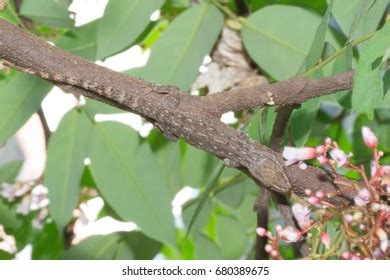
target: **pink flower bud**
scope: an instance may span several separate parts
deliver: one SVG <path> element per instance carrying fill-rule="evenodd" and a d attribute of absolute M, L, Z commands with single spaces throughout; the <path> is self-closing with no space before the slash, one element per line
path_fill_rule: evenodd
<path fill-rule="evenodd" d="M 273 249 L 271 245 L 270 244 L 266 244 L 268 245 L 264 245 L 266 246 L 264 247 L 266 252 L 271 253 L 269 252 L 273 251 Z"/>
<path fill-rule="evenodd" d="M 298 203 L 297 203 L 292 206 L 292 211 L 294 216 L 298 223 L 299 227 L 303 230 L 307 229 L 311 225 L 310 214 L 310 209 Z"/>
<path fill-rule="evenodd" d="M 320 238 L 321 243 L 325 245 L 326 249 L 329 249 L 331 241 L 331 239 L 328 233 L 324 232 L 326 233 L 321 233 Z"/>
<path fill-rule="evenodd" d="M 342 255 L 343 258 L 346 259 L 350 259 L 351 257 L 351 253 L 349 252 L 344 252 Z"/>
<path fill-rule="evenodd" d="M 275 229 L 277 232 L 281 232 L 283 229 L 281 225 L 276 225 Z"/>
<path fill-rule="evenodd" d="M 267 230 L 264 228 L 260 227 L 256 229 L 256 231 L 259 236 L 263 237 L 267 235 Z"/>
<path fill-rule="evenodd" d="M 292 147 L 285 147 L 283 151 L 283 156 L 286 160 L 286 166 L 288 166 L 301 161 L 305 160 L 309 160 L 315 158 L 317 153 L 315 148 L 309 147 L 298 148 Z"/>
<path fill-rule="evenodd" d="M 279 255 L 278 251 L 274 250 L 272 250 L 270 254 L 271 256 L 275 258 L 276 257 Z"/>
<path fill-rule="evenodd" d="M 362 257 L 356 254 L 353 254 L 351 257 L 352 260 L 361 260 L 362 258 Z"/>
<path fill-rule="evenodd" d="M 344 166 L 348 161 L 351 155 L 346 155 L 345 152 L 339 149 L 335 148 L 330 151 L 330 155 L 332 158 L 336 163 L 338 167 Z"/>
<path fill-rule="evenodd" d="M 387 251 L 388 245 L 389 247 L 389 242 L 387 234 L 382 228 L 378 228 L 376 231 L 377 236 L 380 241 L 380 249 L 384 252 L 386 253 Z"/>
<path fill-rule="evenodd" d="M 364 189 L 359 190 L 358 194 L 354 197 L 355 204 L 358 206 L 364 206 L 368 204 L 370 202 L 371 198 L 371 194 L 366 188 L 362 188 Z"/>
<path fill-rule="evenodd" d="M 367 147 L 371 149 L 375 149 L 376 148 L 378 144 L 378 140 L 376 136 L 372 131 L 370 128 L 363 126 L 361 129 L 362 134 L 363 138 L 364 141 Z"/>
<path fill-rule="evenodd" d="M 322 199 L 317 198 L 319 197 L 312 196 L 308 198 L 308 202 L 312 205 L 315 206 L 319 206 L 319 204 L 321 200 Z"/>
<path fill-rule="evenodd" d="M 323 191 L 317 191 L 315 195 L 317 195 L 315 196 L 321 199 L 325 197 L 325 192 Z"/>
<path fill-rule="evenodd" d="M 307 196 L 311 196 L 313 194 L 311 190 L 309 189 L 307 189 L 306 188 L 305 193 Z"/>

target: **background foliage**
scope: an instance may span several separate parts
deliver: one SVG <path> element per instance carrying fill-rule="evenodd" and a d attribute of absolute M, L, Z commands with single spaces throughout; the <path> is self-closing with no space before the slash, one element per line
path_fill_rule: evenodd
<path fill-rule="evenodd" d="M 368 125 L 377 132 L 386 161 L 390 161 L 390 106 L 388 61 L 390 53 L 390 24 L 385 22 L 388 0 L 313 1 L 309 0 L 247 0 L 248 14 L 238 14 L 234 0 L 199 1 L 181 0 L 110 0 L 106 8 L 103 17 L 80 27 L 75 27 L 67 9 L 72 1 L 28 0 L 17 7 L 13 1 L 9 1 L 9 7 L 0 16 L 77 55 L 93 61 L 106 59 L 139 43 L 144 50 L 151 49 L 151 55 L 145 67 L 124 71 L 152 82 L 175 85 L 187 91 L 198 76 L 204 57 L 212 52 L 224 25 L 239 31 L 248 55 L 259 72 L 270 81 L 286 80 L 298 74 L 314 77 L 324 77 L 351 69 L 356 70 L 356 80 L 352 91 L 342 92 L 308 101 L 295 110 L 290 121 L 289 137 L 296 146 L 319 144 L 325 136 L 331 136 L 343 149 L 355 152 L 364 150 L 359 134 L 361 125 Z M 154 130 L 144 139 L 130 127 L 114 122 L 95 122 L 94 115 L 115 113 L 121 111 L 88 99 L 86 105 L 69 111 L 49 140 L 47 166 L 42 181 L 49 190 L 49 217 L 40 231 L 30 225 L 37 212 L 23 216 L 15 212 L 16 205 L 0 198 L 0 221 L 7 233 L 15 236 L 19 250 L 29 244 L 33 246 L 32 258 L 40 259 L 152 259 L 158 253 L 169 259 L 252 259 L 256 222 L 252 207 L 258 188 L 253 182 L 238 171 L 222 167 L 216 158 L 181 141 L 177 143 L 169 142 Z M 0 74 L 0 143 L 5 143 L 38 109 L 52 86 L 37 78 L 4 68 Z M 93 236 L 74 246 L 69 246 L 69 224 L 73 224 L 72 211 L 91 196 L 81 195 L 91 188 L 106 201 L 100 216 L 112 216 L 119 220 L 136 222 L 140 230 L 129 233 L 116 233 L 105 236 Z M 275 115 L 272 107 L 249 113 L 251 117 L 246 129 L 251 137 L 262 143 L 268 143 Z M 176 228 L 172 212 L 172 199 L 185 186 L 200 188 L 201 195 L 183 205 L 184 228 Z M 0 182 L 13 183 L 22 162 L 11 162 L 0 167 Z M 363 152 L 355 153 L 358 163 L 366 164 L 368 159 Z M 287 246 L 281 250 L 286 258 L 294 258 L 294 252 Z M 247 123 L 248 114 L 236 114 L 240 121 L 233 126 Z M 157 21 L 150 21 L 150 15 L 159 8 L 161 15 Z M 271 224 L 280 219 L 277 213 L 272 211 Z M 197 216 L 193 217 L 200 200 L 202 209 Z M 0 251 L 0 258 L 15 257 Z M 83 162 L 87 157 L 92 160 L 88 167 Z M 190 224 L 193 228 L 183 243 Z"/>

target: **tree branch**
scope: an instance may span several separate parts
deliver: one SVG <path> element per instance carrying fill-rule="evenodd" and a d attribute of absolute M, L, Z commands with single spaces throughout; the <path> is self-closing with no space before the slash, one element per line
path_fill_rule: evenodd
<path fill-rule="evenodd" d="M 220 122 L 219 115 L 222 111 L 246 109 L 263 106 L 270 101 L 270 91 L 276 105 L 295 104 L 313 97 L 351 87 L 353 73 L 349 72 L 320 80 L 294 79 L 269 86 L 235 90 L 206 97 L 191 96 L 182 92 L 177 87 L 157 85 L 104 68 L 55 47 L 5 21 L 0 19 L 0 58 L 6 60 L 18 69 L 44 79 L 57 85 L 67 86 L 82 91 L 86 96 L 141 115 L 153 123 L 171 140 L 182 138 L 195 147 L 202 149 L 224 160 L 226 165 L 242 170 L 259 184 L 269 189 L 282 194 L 289 194 L 292 190 L 299 195 L 303 195 L 305 189 L 332 191 L 336 188 L 327 174 L 322 170 L 312 167 L 304 171 L 295 166 L 286 167 L 280 154 L 251 140 L 243 133 Z M 345 199 L 338 198 L 337 202 L 346 202 Z"/>
<path fill-rule="evenodd" d="M 238 88 L 204 97 L 210 102 L 217 106 L 218 113 L 221 114 L 230 111 L 240 111 L 242 110 L 273 105 L 277 106 L 298 105 L 307 100 L 324 95 L 352 88 L 353 76 L 354 74 L 352 70 L 340 74 L 325 78 L 319 79 L 311 79 L 300 77 L 296 77 L 289 80 L 262 86 L 243 88 Z"/>

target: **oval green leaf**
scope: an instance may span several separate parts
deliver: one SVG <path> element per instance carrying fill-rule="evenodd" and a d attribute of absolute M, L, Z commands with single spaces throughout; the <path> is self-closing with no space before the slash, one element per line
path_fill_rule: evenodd
<path fill-rule="evenodd" d="M 205 55 L 209 54 L 215 43 L 222 28 L 223 22 L 223 16 L 219 10 L 214 6 L 208 3 L 203 3 L 187 10 L 178 16 L 161 36 L 152 48 L 152 52 L 149 60 L 146 66 L 132 71 L 128 71 L 129 74 L 136 75 L 150 81 L 168 85 L 177 85 L 183 90 L 188 90 L 191 84 L 196 78 Z"/>
<path fill-rule="evenodd" d="M 172 213 L 171 212 L 171 202 L 169 189 L 147 142 L 140 143 L 139 135 L 130 128 L 122 124 L 109 122 L 95 124 L 92 134 L 91 140 L 89 146 L 89 152 L 91 160 L 90 168 L 98 188 L 103 197 L 122 219 L 135 222 L 142 230 L 146 235 L 154 239 L 176 246 L 176 236 Z"/>
<path fill-rule="evenodd" d="M 31 19 L 36 22 L 40 24 L 55 27 L 72 28 L 75 22 L 70 18 L 68 9 L 70 4 L 71 4 L 71 0 L 54 1 L 40 0 L 30 0 L 26 1 L 23 1 L 21 7 L 20 14 Z"/>
<path fill-rule="evenodd" d="M 99 22 L 97 32 L 97 40 L 98 44 L 97 51 L 97 57 L 104 58 L 124 49 L 137 39 L 137 38 L 147 26 L 150 22 L 150 17 L 152 13 L 161 7 L 165 0 L 155 0 L 151 1 L 135 0 L 117 0 L 109 2 L 105 10 L 103 18 Z"/>
<path fill-rule="evenodd" d="M 384 91 L 382 76 L 382 73 L 387 65 L 387 61 L 383 61 L 383 57 L 390 46 L 390 23 L 386 23 L 382 29 L 376 33 L 374 37 L 367 43 L 366 47 L 362 50 L 356 70 L 352 97 L 352 109 L 358 112 L 367 114 L 368 118 L 372 120 L 374 116 L 374 111 L 375 105 L 383 99 Z"/>
<path fill-rule="evenodd" d="M 3 143 L 17 131 L 31 116 L 35 112 L 39 109 L 41 102 L 52 87 L 50 84 L 42 80 L 23 73 L 16 73 L 15 75 L 5 80 L 0 81 L 0 144 Z"/>
<path fill-rule="evenodd" d="M 49 208 L 52 217 L 60 229 L 63 229 L 72 217 L 72 213 L 79 200 L 80 185 L 81 179 L 84 169 L 84 160 L 86 157 L 86 149 L 88 142 L 89 131 L 91 130 L 91 122 L 84 113 L 74 109 L 67 114 L 62 120 L 56 132 L 52 134 L 48 148 L 48 157 L 44 180 L 44 184 L 48 187 L 50 203 Z"/>
<path fill-rule="evenodd" d="M 308 54 L 318 27 L 321 22 L 321 17 L 302 8 L 290 6 L 277 5 L 273 5 L 264 8 L 250 15 L 245 21 L 242 34 L 244 44 L 249 54 L 259 66 L 277 80 L 285 80 L 295 75 L 303 64 Z M 332 42 L 334 38 L 330 38 Z"/>

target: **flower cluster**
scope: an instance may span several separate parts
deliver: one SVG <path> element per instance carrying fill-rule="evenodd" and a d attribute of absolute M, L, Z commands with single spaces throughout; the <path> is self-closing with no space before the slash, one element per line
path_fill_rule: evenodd
<path fill-rule="evenodd" d="M 16 212 L 21 215 L 27 215 L 33 211 L 38 211 L 36 216 L 32 221 L 33 228 L 40 229 L 43 227 L 43 224 L 48 215 L 48 211 L 47 207 L 49 203 L 48 195 L 48 191 L 46 187 L 33 181 L 30 182 L 17 182 L 12 184 L 8 183 L 2 183 L 0 186 L 0 195 L 7 201 L 12 203 L 16 203 Z"/>
<path fill-rule="evenodd" d="M 257 228 L 258 235 L 267 237 L 269 241 L 265 249 L 273 259 L 282 259 L 278 248 L 279 242 L 306 242 L 312 250 L 309 258 L 314 259 L 390 259 L 389 235 L 390 231 L 390 208 L 389 204 L 390 192 L 390 166 L 379 164 L 384 152 L 378 151 L 378 139 L 369 127 L 363 127 L 361 131 L 365 145 L 372 150 L 373 158 L 371 165 L 371 176 L 367 175 L 363 166 L 357 166 L 351 162 L 352 154 L 344 152 L 337 143 L 329 138 L 325 139 L 323 143 L 315 148 L 309 147 L 300 148 L 286 147 L 283 153 L 287 165 L 298 163 L 301 168 L 306 168 L 305 160 L 317 159 L 321 166 L 333 175 L 335 184 L 339 189 L 329 194 L 322 190 L 315 192 L 306 189 L 307 198 L 303 199 L 297 198 L 292 207 L 292 211 L 299 228 L 290 225 L 283 227 L 277 225 L 274 233 L 263 228 Z M 341 174 L 348 169 L 357 172 L 363 178 L 361 182 L 348 180 Z M 353 203 L 347 204 L 334 203 L 336 196 L 348 196 L 353 198 Z"/>

